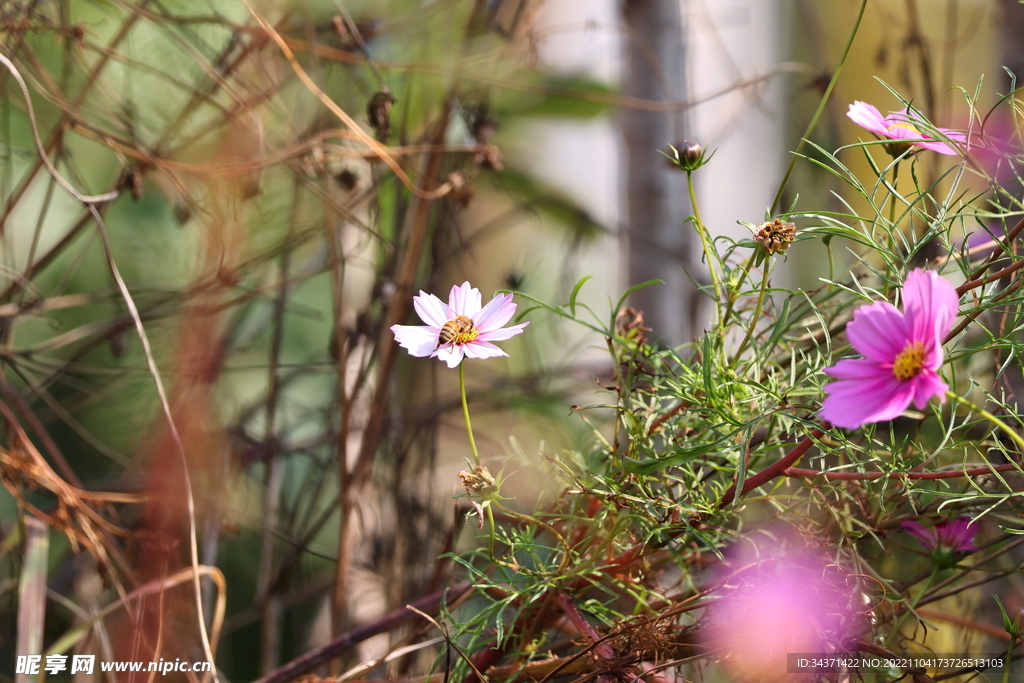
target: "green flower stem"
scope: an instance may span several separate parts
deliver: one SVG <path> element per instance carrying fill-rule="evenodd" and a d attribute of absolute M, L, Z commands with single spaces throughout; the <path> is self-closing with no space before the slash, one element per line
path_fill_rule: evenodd
<path fill-rule="evenodd" d="M 568 559 L 569 545 L 558 531 L 552 526 L 536 518 L 510 510 L 496 500 L 490 500 L 488 505 L 483 506 L 486 511 L 488 532 L 487 551 L 491 561 L 504 567 L 544 577 L 549 574 L 531 570 L 498 559 L 495 555 L 495 541 L 498 535 L 495 525 L 495 513 L 492 508 L 496 506 L 507 515 L 542 526 L 550 531 L 565 549 L 565 555 L 562 561 L 563 565 Z M 462 414 L 466 419 L 466 433 L 469 437 L 469 446 L 473 453 L 473 463 L 480 468 L 480 453 L 476 448 L 476 440 L 473 436 L 473 424 L 469 417 L 469 402 L 466 398 L 466 366 L 464 361 L 459 363 L 459 392 L 462 396 Z M 565 567 L 561 566 L 559 571 Z"/>
<path fill-rule="evenodd" d="M 482 467 L 481 462 L 472 427 L 467 397 L 464 368 L 465 364 L 464 358 L 459 365 L 459 375 L 461 400 L 468 438 L 475 464 L 478 469 Z M 492 562 L 504 566 L 512 567 L 496 559 L 494 552 L 496 529 L 491 505 L 485 506 L 489 529 L 489 556 Z"/>
<path fill-rule="evenodd" d="M 1008 646 L 1007 653 L 1005 659 L 1002 679 L 1002 683 L 1009 683 L 1009 676 L 1015 647 L 1017 640 L 1015 637 L 1011 636 L 1010 642 Z"/>
<path fill-rule="evenodd" d="M 495 501 L 491 503 L 504 513 L 514 518 L 522 520 L 536 525 L 543 528 L 553 535 L 565 549 L 566 553 L 570 553 L 570 547 L 565 539 L 555 528 L 548 524 L 527 514 L 519 513 L 508 508 Z"/>
<path fill-rule="evenodd" d="M 714 293 L 716 323 L 721 323 L 721 289 L 717 271 L 714 264 L 714 258 L 715 252 L 713 252 L 710 237 L 701 217 L 692 179 L 692 171 L 687 170 L 687 177 L 688 190 L 694 215 L 694 224 L 701 241 L 707 265 L 709 269 Z"/>
<path fill-rule="evenodd" d="M 754 313 L 747 330 L 745 336 L 738 347 L 732 362 L 730 366 L 734 367 L 739 360 L 743 352 L 753 337 L 755 330 L 761 316 L 766 295 L 769 278 L 769 274 L 771 261 L 770 257 L 765 259 L 762 281 Z"/>
<path fill-rule="evenodd" d="M 558 572 L 553 573 L 543 572 L 538 572 L 528 569 L 517 564 L 506 562 L 497 558 L 494 551 L 496 532 L 496 527 L 493 514 L 493 506 L 498 503 L 493 502 L 485 506 L 489 529 L 489 541 L 488 552 L 489 558 L 495 565 L 503 567 L 532 576 L 544 578 L 549 578 L 560 575 L 565 566 L 560 567 Z M 508 510 L 499 505 L 504 512 L 508 513 Z M 516 513 L 512 516 L 519 516 Z"/>
<path fill-rule="evenodd" d="M 465 381 L 464 364 L 464 360 L 459 365 L 459 375 L 461 400 L 467 431 L 469 441 L 474 459 L 474 463 L 477 467 L 481 467 L 481 462 L 475 441 L 468 406 Z M 493 534 L 492 536 L 492 544 L 493 542 Z"/>
<path fill-rule="evenodd" d="M 502 564 L 496 557 L 494 549 L 495 548 L 496 530 L 492 507 L 488 504 L 485 508 L 489 529 L 489 542 L 488 551 L 490 560 L 497 564 Z"/>
<path fill-rule="evenodd" d="M 924 587 L 917 594 L 904 613 L 899 618 L 896 623 L 892 632 L 886 640 L 885 646 L 889 648 L 898 636 L 905 622 L 910 615 L 916 608 L 921 600 L 930 588 L 939 572 L 939 568 L 935 566 L 929 576 Z"/>
<path fill-rule="evenodd" d="M 747 260 L 742 270 L 730 295 L 722 321 L 723 326 L 728 324 L 738 298 L 738 294 L 742 287 L 753 265 L 756 253 L 756 249 Z"/>
<path fill-rule="evenodd" d="M 895 214 L 898 191 L 899 161 L 896 161 L 893 171 L 892 189 L 889 214 L 889 223 L 895 227 Z"/>
<path fill-rule="evenodd" d="M 1001 419 L 964 398 L 948 390 L 946 390 L 946 396 L 977 413 L 1002 430 L 1016 443 L 1024 454 L 1024 438 Z"/>
<path fill-rule="evenodd" d="M 855 22 L 847 43 L 834 71 L 831 79 L 819 102 L 818 107 L 811 119 L 795 150 L 791 156 L 791 160 L 773 201 L 769 213 L 774 215 L 782 197 L 785 188 L 793 172 L 797 160 L 801 158 L 800 151 L 816 126 L 824 110 L 848 56 L 854 40 L 858 32 L 867 4 L 867 0 L 862 0 Z"/>

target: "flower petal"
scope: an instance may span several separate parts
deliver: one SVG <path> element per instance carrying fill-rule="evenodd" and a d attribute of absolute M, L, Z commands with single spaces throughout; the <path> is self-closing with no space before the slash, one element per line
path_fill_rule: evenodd
<path fill-rule="evenodd" d="M 978 530 L 977 526 L 972 526 L 970 518 L 961 517 L 954 519 L 950 519 L 935 525 L 933 530 L 940 544 L 945 547 L 953 549 L 959 552 L 973 552 L 979 550 L 972 542 Z"/>
<path fill-rule="evenodd" d="M 481 359 L 494 357 L 509 356 L 502 349 L 486 341 L 481 341 L 479 338 L 463 346 L 463 350 L 467 358 Z"/>
<path fill-rule="evenodd" d="M 926 369 L 935 370 L 942 364 L 942 350 L 941 346 L 957 315 L 959 296 L 952 284 L 933 271 L 915 269 L 906 278 L 903 289 L 903 306 L 907 323 L 907 329 L 910 341 L 922 343 L 929 352 L 925 364 Z"/>
<path fill-rule="evenodd" d="M 956 146 L 950 143 L 958 143 L 965 147 L 969 147 L 966 135 L 964 133 L 944 128 L 935 127 L 934 130 L 941 135 L 942 138 L 948 138 L 949 142 L 944 139 L 938 139 L 933 135 L 922 132 L 921 135 L 927 141 L 921 142 L 915 142 L 914 144 L 923 148 L 943 154 L 950 155 L 957 155 L 960 153 Z"/>
<path fill-rule="evenodd" d="M 413 297 L 413 305 L 420 319 L 428 325 L 439 329 L 444 326 L 449 319 L 445 305 L 439 298 L 432 294 L 427 294 L 421 290 L 418 296 Z"/>
<path fill-rule="evenodd" d="M 823 418 L 836 426 L 848 429 L 856 429 L 866 424 L 894 419 L 907 409 L 913 396 L 913 386 L 911 382 L 903 382 L 891 375 L 861 379 L 850 379 L 833 382 L 825 386 L 825 391 L 829 394 L 823 403 L 820 413 Z"/>
<path fill-rule="evenodd" d="M 878 109 L 872 105 L 861 101 L 855 101 L 850 104 L 847 116 L 856 124 L 872 132 L 884 137 L 891 137 L 888 132 L 884 124 L 884 120 Z"/>
<path fill-rule="evenodd" d="M 916 140 L 924 138 L 917 127 L 918 123 L 914 118 L 909 116 L 905 113 L 891 113 L 884 118 L 883 124 L 886 129 L 885 137 L 896 140 Z"/>
<path fill-rule="evenodd" d="M 481 305 L 481 295 L 478 289 L 471 287 L 470 283 L 467 281 L 460 286 L 453 286 L 449 299 L 449 306 L 455 315 L 461 315 L 472 318 L 480 311 Z"/>
<path fill-rule="evenodd" d="M 893 376 L 891 365 L 882 364 L 869 358 L 858 358 L 856 359 L 842 359 L 833 366 L 823 369 L 824 373 L 839 380 L 878 380 Z"/>
<path fill-rule="evenodd" d="M 915 521 L 904 521 L 901 526 L 904 530 L 912 535 L 920 541 L 927 548 L 933 550 L 936 548 L 937 544 L 936 536 L 933 530 Z"/>
<path fill-rule="evenodd" d="M 891 364 L 912 339 L 908 336 L 908 330 L 904 315 L 887 302 L 874 302 L 855 311 L 853 320 L 847 326 L 847 336 L 856 351 L 867 357 L 877 361 Z"/>
<path fill-rule="evenodd" d="M 446 345 L 436 350 L 432 355 L 446 362 L 449 368 L 453 368 L 457 367 L 464 357 L 464 346 L 458 345 Z"/>
<path fill-rule="evenodd" d="M 959 153 L 954 147 L 947 143 L 942 141 L 919 140 L 915 140 L 913 144 L 922 148 L 942 154 L 947 155 L 958 155 Z"/>
<path fill-rule="evenodd" d="M 477 338 L 478 341 L 501 341 L 506 340 L 522 332 L 529 322 L 525 322 L 517 325 L 481 333 Z"/>
<path fill-rule="evenodd" d="M 915 405 L 919 410 L 923 410 L 932 396 L 939 396 L 940 402 L 944 403 L 946 399 L 945 393 L 948 389 L 948 385 L 933 371 L 925 369 L 912 380 L 914 387 L 914 396 L 913 401 Z"/>
<path fill-rule="evenodd" d="M 968 140 L 967 135 L 963 132 L 945 128 L 937 127 L 936 130 L 952 141 L 965 144 L 968 144 Z"/>
<path fill-rule="evenodd" d="M 919 115 L 909 110 L 901 112 L 894 112 L 885 117 L 883 124 L 887 128 L 886 136 L 892 139 L 905 140 L 917 146 L 946 155 L 959 155 L 957 148 L 942 139 L 936 139 L 934 135 L 929 135 L 927 131 L 933 130 L 951 141 L 967 146 L 967 140 L 966 135 L 960 132 L 932 126 Z"/>
<path fill-rule="evenodd" d="M 497 330 L 510 320 L 516 311 L 517 305 L 511 302 L 513 294 L 505 294 L 496 296 L 473 317 L 477 327 L 482 332 Z"/>
<path fill-rule="evenodd" d="M 464 301 L 465 298 L 463 288 L 469 289 L 469 284 L 467 280 L 462 286 L 454 285 L 450 291 L 448 305 L 454 316 L 455 315 L 463 315 Z"/>
<path fill-rule="evenodd" d="M 430 327 L 394 325 L 390 328 L 395 336 L 396 341 L 412 355 L 416 357 L 426 357 L 431 356 L 437 347 L 439 330 Z"/>

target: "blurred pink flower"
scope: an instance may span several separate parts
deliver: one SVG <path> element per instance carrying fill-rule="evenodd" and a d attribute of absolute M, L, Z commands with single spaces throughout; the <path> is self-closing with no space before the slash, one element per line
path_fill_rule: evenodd
<path fill-rule="evenodd" d="M 958 150 L 946 141 L 934 139 L 920 130 L 929 127 L 919 115 L 908 109 L 902 112 L 895 112 L 883 117 L 876 107 L 861 101 L 854 101 L 849 107 L 847 116 L 858 125 L 881 137 L 906 144 L 911 144 L 946 155 L 958 155 Z M 966 136 L 962 133 L 943 128 L 934 127 L 933 130 L 940 132 L 945 138 L 958 143 L 966 143 Z M 896 156 L 906 150 L 888 144 L 885 149 Z"/>
<path fill-rule="evenodd" d="M 723 597 L 709 612 L 709 627 L 704 632 L 704 643 L 742 680 L 748 683 L 787 680 L 787 655 L 791 653 L 825 653 L 837 651 L 845 638 L 855 633 L 861 621 L 853 586 L 845 573 L 832 563 L 811 557 L 768 556 L 769 549 L 763 548 L 756 558 L 747 553 L 729 563 L 733 566 L 742 566 L 755 560 L 756 565 L 729 579 L 721 589 Z"/>
<path fill-rule="evenodd" d="M 953 285 L 934 272 L 916 269 L 907 276 L 903 289 L 903 313 L 887 302 L 878 302 L 859 308 L 845 330 L 854 350 L 866 357 L 842 360 L 823 371 L 838 380 L 825 385 L 827 396 L 820 411 L 821 417 L 836 426 L 855 430 L 865 424 L 893 419 L 901 414 L 913 400 L 918 409 L 923 409 L 929 399 L 937 394 L 943 403 L 948 387 L 937 374 L 943 360 L 942 344 L 957 314 L 959 297 Z"/>
<path fill-rule="evenodd" d="M 1016 160 L 1020 157 L 1022 150 L 1020 136 L 1015 118 L 1011 113 L 1011 108 L 1001 108 L 992 112 L 977 126 L 972 127 L 971 136 L 969 145 L 971 154 L 976 162 L 976 171 L 989 179 L 994 184 L 1005 187 L 1016 182 L 1018 172 Z"/>
<path fill-rule="evenodd" d="M 972 258 L 979 258 L 990 255 L 993 251 L 999 248 L 998 242 L 1005 237 L 1005 229 L 1001 224 L 997 224 L 990 227 L 983 227 L 970 234 L 964 244 L 969 252 Z"/>
<path fill-rule="evenodd" d="M 522 332 L 529 322 L 507 327 L 503 327 L 513 316 L 517 307 L 511 300 L 512 294 L 497 295 L 485 306 L 481 307 L 481 293 L 465 281 L 461 286 L 453 286 L 447 306 L 435 295 L 422 292 L 413 299 L 415 310 L 426 326 L 413 326 L 393 325 L 391 329 L 398 343 L 415 357 L 436 357 L 446 362 L 449 368 L 457 367 L 464 357 L 481 359 L 509 355 L 490 342 L 506 340 Z"/>
<path fill-rule="evenodd" d="M 915 521 L 906 521 L 902 523 L 903 529 L 921 541 L 924 546 L 932 551 L 960 553 L 970 553 L 978 550 L 973 541 L 978 529 L 976 525 L 971 524 L 972 519 L 965 517 L 943 521 L 931 527 L 926 527 Z"/>

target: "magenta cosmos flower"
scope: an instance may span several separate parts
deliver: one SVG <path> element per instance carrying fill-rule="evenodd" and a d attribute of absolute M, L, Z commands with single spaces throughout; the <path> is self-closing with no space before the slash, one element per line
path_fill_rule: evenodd
<path fill-rule="evenodd" d="M 942 343 L 957 314 L 959 298 L 953 285 L 934 272 L 916 269 L 907 276 L 903 289 L 903 313 L 887 302 L 878 302 L 859 308 L 845 330 L 852 347 L 865 358 L 842 360 L 823 371 L 837 380 L 825 386 L 827 396 L 820 413 L 825 420 L 841 428 L 856 429 L 865 424 L 893 419 L 901 414 L 913 400 L 918 409 L 923 409 L 929 399 L 937 394 L 944 403 L 947 386 L 936 373 L 943 363 Z"/>
<path fill-rule="evenodd" d="M 465 281 L 461 286 L 453 286 L 447 306 L 435 295 L 422 292 L 413 298 L 415 310 L 426 326 L 411 326 L 395 325 L 391 327 L 397 342 L 415 357 L 436 357 L 446 362 L 450 368 L 456 367 L 465 358 L 488 358 L 508 355 L 491 342 L 506 340 L 522 332 L 529 322 L 509 327 L 503 327 L 513 316 L 517 307 L 511 300 L 512 294 L 497 295 L 483 308 L 480 291 Z"/>
<path fill-rule="evenodd" d="M 908 109 L 902 112 L 895 112 L 883 117 L 876 107 L 861 101 L 854 101 L 849 107 L 847 116 L 857 124 L 880 137 L 907 144 L 911 144 L 946 155 L 955 155 L 959 153 L 956 148 L 944 141 L 934 139 L 920 130 L 927 127 L 920 116 Z M 966 143 L 966 137 L 961 133 L 946 128 L 933 128 L 950 140 L 961 143 Z M 906 149 L 895 144 L 890 144 L 885 148 L 896 157 Z"/>
<path fill-rule="evenodd" d="M 749 547 L 737 552 L 727 551 L 728 564 L 722 568 L 746 567 L 738 573 L 731 573 L 717 586 L 722 598 L 709 608 L 707 626 L 698 636 L 709 651 L 719 653 L 720 659 L 741 681 L 787 681 L 787 654 L 796 652 L 817 653 L 831 651 L 830 645 L 858 632 L 863 624 L 858 614 L 862 608 L 845 571 L 826 559 L 796 548 L 790 556 L 779 541 L 770 547 L 766 545 L 755 551 Z"/>
<path fill-rule="evenodd" d="M 977 532 L 977 526 L 971 524 L 971 520 L 966 516 L 941 522 L 931 527 L 926 527 L 915 521 L 906 521 L 902 523 L 903 529 L 922 542 L 925 547 L 932 551 L 960 553 L 976 552 L 978 548 L 972 543 Z"/>

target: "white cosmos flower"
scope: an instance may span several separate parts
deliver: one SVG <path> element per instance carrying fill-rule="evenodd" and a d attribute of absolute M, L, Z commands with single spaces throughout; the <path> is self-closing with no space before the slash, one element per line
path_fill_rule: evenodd
<path fill-rule="evenodd" d="M 491 342 L 506 340 L 522 332 L 528 322 L 508 327 L 503 327 L 513 316 L 517 307 L 510 294 L 499 294 L 483 307 L 480 292 L 467 281 L 460 286 L 454 286 L 450 292 L 448 304 L 443 303 L 437 296 L 423 292 L 414 297 L 414 308 L 425 326 L 411 326 L 395 325 L 391 327 L 397 342 L 412 355 L 418 357 L 436 357 L 446 362 L 449 368 L 456 368 L 464 357 L 481 359 L 509 355 Z"/>

